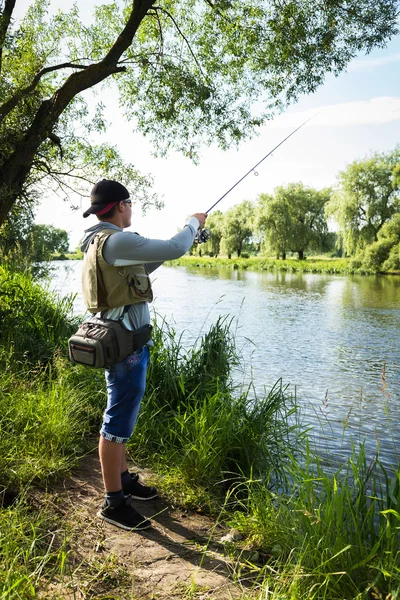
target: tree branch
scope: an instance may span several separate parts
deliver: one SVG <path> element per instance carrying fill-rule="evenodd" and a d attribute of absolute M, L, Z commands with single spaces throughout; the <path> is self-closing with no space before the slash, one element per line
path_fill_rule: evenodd
<path fill-rule="evenodd" d="M 182 31 L 173 16 L 165 9 L 159 6 L 155 6 L 152 8 L 156 11 L 160 11 L 167 15 L 171 20 L 184 41 L 185 41 L 190 53 L 194 60 L 202 76 L 207 80 L 202 68 L 195 54 L 192 49 L 190 44 L 187 38 Z"/>
<path fill-rule="evenodd" d="M 0 71 L 1 73 L 2 61 L 2 54 L 6 36 L 11 20 L 11 17 L 15 6 L 16 0 L 5 0 L 5 5 L 4 9 L 0 18 Z"/>
<path fill-rule="evenodd" d="M 123 53 L 125 52 L 132 42 L 134 36 L 142 20 L 155 1 L 156 0 L 133 0 L 130 16 L 125 27 L 115 42 L 110 50 L 101 62 L 107 65 L 116 64 Z"/>
<path fill-rule="evenodd" d="M 163 53 L 164 47 L 164 41 L 162 28 L 159 16 L 158 11 L 156 11 L 151 13 L 151 15 L 155 17 L 158 25 L 159 34 L 160 38 L 160 47 L 159 56 L 162 59 L 164 52 Z"/>
<path fill-rule="evenodd" d="M 6 102 L 0 106 L 0 122 L 16 107 L 19 102 L 35 89 L 41 78 L 47 73 L 66 68 L 86 69 L 88 65 L 82 65 L 71 63 L 61 63 L 63 64 L 56 65 L 42 69 L 33 79 L 30 85 L 23 89 L 18 91 L 15 95 Z"/>
<path fill-rule="evenodd" d="M 133 0 L 130 14 L 125 26 L 106 56 L 100 61 L 70 75 L 61 87 L 54 94 L 51 98 L 43 101 L 24 137 L 16 144 L 12 153 L 0 168 L 1 193 L 4 199 L 0 207 L 0 224 L 4 221 L 5 217 L 23 188 L 26 179 L 31 169 L 36 152 L 43 141 L 48 138 L 59 118 L 70 102 L 81 92 L 98 84 L 111 75 L 125 71 L 126 67 L 118 65 L 118 61 L 131 44 L 140 24 L 156 0 Z"/>

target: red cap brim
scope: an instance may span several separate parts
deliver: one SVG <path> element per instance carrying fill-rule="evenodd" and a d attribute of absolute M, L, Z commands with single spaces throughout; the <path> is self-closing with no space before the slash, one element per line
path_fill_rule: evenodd
<path fill-rule="evenodd" d="M 114 201 L 110 203 L 103 207 L 99 206 L 95 204 L 92 204 L 88 210 L 83 213 L 83 217 L 85 218 L 92 214 L 101 215 L 106 214 L 114 205 L 118 203 L 118 201 Z M 100 208 L 100 211 L 95 209 Z"/>
<path fill-rule="evenodd" d="M 118 201 L 114 201 L 110 203 L 104 208 L 102 210 L 95 213 L 97 215 L 101 215 L 107 213 L 117 202 Z"/>

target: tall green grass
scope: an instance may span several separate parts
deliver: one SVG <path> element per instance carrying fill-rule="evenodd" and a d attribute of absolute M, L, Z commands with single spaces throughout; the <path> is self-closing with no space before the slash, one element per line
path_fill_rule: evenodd
<path fill-rule="evenodd" d="M 0 311 L 1 343 L 3 347 L 13 351 L 13 360 L 17 362 L 28 362 L 32 364 L 39 362 L 48 363 L 52 359 L 58 347 L 65 347 L 65 342 L 76 327 L 77 320 L 72 317 L 72 310 L 73 296 L 68 296 L 60 300 L 33 280 L 32 275 L 28 273 L 16 272 L 6 266 L 0 268 Z"/>
<path fill-rule="evenodd" d="M 231 329 L 231 320 L 220 318 L 192 348 L 185 349 L 173 330 L 166 325 L 156 331 L 155 342 L 148 377 L 147 391 L 138 422 L 130 447 L 133 453 L 167 475 L 168 487 L 174 486 L 184 490 L 199 488 L 220 501 L 235 481 L 248 478 L 251 473 L 266 477 L 277 485 L 283 480 L 285 460 L 288 451 L 295 453 L 299 447 L 298 438 L 301 434 L 295 420 L 296 401 L 279 382 L 265 398 L 256 399 L 249 388 L 241 392 L 234 387 L 231 376 L 232 369 L 239 362 Z M 189 499 L 193 501 L 193 494 L 188 494 Z"/>
<path fill-rule="evenodd" d="M 322 465 L 317 455 L 307 450 L 305 462 L 299 462 L 294 456 L 286 470 L 290 486 L 285 495 L 272 494 L 262 482 L 252 481 L 244 484 L 247 490 L 246 500 L 232 516 L 228 516 L 231 525 L 241 530 L 256 547 L 262 548 L 268 557 L 266 566 L 259 568 L 259 576 L 264 586 L 269 585 L 273 599 L 283 593 L 294 599 L 328 599 L 336 600 L 362 598 L 399 598 L 400 592 L 400 470 L 388 473 L 378 460 L 368 465 L 362 444 L 334 473 L 328 472 Z"/>
<path fill-rule="evenodd" d="M 43 579 L 63 572 L 67 555 L 64 545 L 64 526 L 50 505 L 38 507 L 31 497 L 35 486 L 49 486 L 58 478 L 69 474 L 80 458 L 93 444 L 93 432 L 97 429 L 105 396 L 103 374 L 70 365 L 66 353 L 66 340 L 77 325 L 71 315 L 71 300 L 56 298 L 36 283 L 31 275 L 13 271 L 9 266 L 0 267 L 0 598 L 35 598 Z"/>
<path fill-rule="evenodd" d="M 48 580 L 55 575 L 59 576 L 64 574 L 67 557 L 67 550 L 64 532 L 54 513 L 50 510 L 42 507 L 38 509 L 33 507 L 26 497 L 21 496 L 16 504 L 7 508 L 0 508 L 0 596 L 1 600 L 21 599 L 25 600 L 38 597 L 37 593 L 40 589 L 44 579 Z"/>

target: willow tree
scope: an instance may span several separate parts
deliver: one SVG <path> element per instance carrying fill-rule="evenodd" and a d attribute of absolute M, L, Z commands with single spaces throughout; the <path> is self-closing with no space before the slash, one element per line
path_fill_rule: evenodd
<path fill-rule="evenodd" d="M 0 226 L 19 197 L 43 178 L 53 177 L 60 185 L 72 176 L 81 177 L 95 167 L 125 173 L 125 168 L 114 149 L 106 145 L 94 148 L 87 141 L 90 130 L 104 130 L 101 101 L 95 111 L 89 110 L 82 95 L 84 91 L 114 81 L 119 91 L 121 109 L 131 121 L 133 130 L 150 135 L 158 152 L 174 148 L 195 159 L 200 143 L 216 142 L 224 149 L 252 134 L 256 128 L 302 94 L 314 91 L 323 81 L 326 73 L 340 73 L 356 53 L 381 46 L 396 32 L 397 0 L 244 0 L 133 0 L 96 6 L 91 23 L 82 23 L 76 4 L 70 11 L 49 15 L 49 3 L 44 0 L 34 0 L 21 22 L 12 19 L 16 0 L 0 0 Z M 138 181 L 137 189 L 145 194 L 149 181 L 140 177 L 131 164 L 127 174 Z"/>
<path fill-rule="evenodd" d="M 301 183 L 292 183 L 284 187 L 277 187 L 272 195 L 260 194 L 256 210 L 256 229 L 261 233 L 264 240 L 264 249 L 273 253 L 285 259 L 288 251 L 297 252 L 299 260 L 303 260 L 305 250 L 319 250 L 328 232 L 327 223 L 325 219 L 325 207 L 330 197 L 330 188 L 319 190 L 305 186 Z"/>
<path fill-rule="evenodd" d="M 352 162 L 343 172 L 339 173 L 337 185 L 331 200 L 327 206 L 327 214 L 335 219 L 339 227 L 339 234 L 342 240 L 344 250 L 349 254 L 353 254 L 378 240 L 378 234 L 382 228 L 396 213 L 400 212 L 400 179 L 399 175 L 400 155 L 400 145 L 392 151 L 373 154 L 365 159 Z"/>

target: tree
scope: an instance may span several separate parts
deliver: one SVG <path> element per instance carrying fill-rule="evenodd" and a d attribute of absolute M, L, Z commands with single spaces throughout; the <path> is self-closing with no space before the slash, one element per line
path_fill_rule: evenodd
<path fill-rule="evenodd" d="M 211 254 L 214 256 L 218 256 L 220 249 L 220 244 L 223 233 L 224 217 L 223 213 L 217 209 L 216 211 L 211 213 L 207 219 L 206 223 L 206 227 L 210 233 L 210 240 L 203 245 L 203 253 Z"/>
<path fill-rule="evenodd" d="M 6 257 L 18 251 L 21 255 L 25 256 L 30 253 L 29 240 L 29 233 L 32 227 L 34 216 L 31 211 L 27 210 L 22 199 L 18 199 L 13 208 L 8 215 L 6 221 L 0 228 L 0 256 L 3 261 Z"/>
<path fill-rule="evenodd" d="M 49 0 L 34 0 L 21 24 L 12 20 L 16 0 L 0 0 L 0 226 L 19 197 L 28 195 L 29 188 L 53 177 L 57 186 L 66 186 L 71 175 L 78 182 L 89 169 L 94 179 L 99 169 L 107 173 L 108 153 L 116 150 L 106 145 L 92 149 L 87 138 L 93 130 L 105 130 L 101 101 L 93 114 L 81 95 L 84 91 L 112 82 L 119 88 L 121 106 L 137 131 L 152 137 L 158 151 L 163 152 L 172 146 L 193 158 L 201 142 L 217 141 L 223 149 L 252 134 L 255 128 L 304 93 L 313 92 L 323 81 L 326 73 L 339 74 L 357 52 L 381 46 L 396 33 L 397 0 L 349 0 L 345 3 L 329 0 L 315 3 L 310 0 L 291 0 L 283 4 L 275 0 L 160 0 L 126 0 L 126 4 L 104 4 L 96 7 L 93 22 L 86 25 L 80 21 L 77 3 L 69 12 L 48 16 Z M 143 179 L 131 164 L 123 182 L 129 184 L 129 176 L 136 181 L 139 200 L 153 201 L 148 191 L 151 180 Z M 113 164 L 108 164 L 110 174 L 114 172 Z M 97 163 L 105 160 L 104 168 Z"/>
<path fill-rule="evenodd" d="M 245 244 L 250 243 L 253 233 L 253 229 L 254 209 L 253 204 L 249 201 L 244 201 L 230 209 L 225 213 L 222 231 L 222 238 L 221 245 L 224 251 L 231 257 L 232 252 L 236 252 L 238 257 L 240 257 Z"/>
<path fill-rule="evenodd" d="M 265 249 L 285 259 L 288 251 L 297 252 L 299 260 L 303 259 L 305 250 L 319 249 L 328 231 L 327 225 L 324 214 L 325 206 L 330 196 L 330 189 L 318 190 L 305 186 L 301 183 L 293 183 L 285 187 L 275 188 L 274 195 L 260 194 L 256 214 L 256 227 L 263 237 Z"/>
<path fill-rule="evenodd" d="M 56 228 L 52 225 L 36 224 L 32 226 L 28 236 L 31 238 L 32 256 L 32 260 L 37 262 L 49 260 L 54 253 L 63 253 L 68 252 L 69 246 L 69 240 L 67 231 Z"/>
<path fill-rule="evenodd" d="M 259 235 L 262 248 L 266 253 L 273 252 L 279 260 L 280 255 L 284 261 L 286 259 L 286 255 L 290 248 L 291 236 L 291 223 L 288 204 L 284 202 L 272 195 L 266 194 L 260 194 L 256 208 L 255 225 L 255 232 Z"/>
<path fill-rule="evenodd" d="M 400 213 L 396 213 L 392 218 L 383 225 L 377 235 L 377 241 L 367 246 L 364 252 L 360 252 L 361 266 L 365 267 L 369 270 L 380 271 L 400 270 Z"/>
<path fill-rule="evenodd" d="M 395 176 L 400 160 L 400 146 L 397 146 L 392 152 L 376 153 L 363 160 L 351 163 L 346 170 L 339 174 L 337 187 L 327 207 L 327 214 L 333 217 L 339 226 L 344 250 L 349 254 L 354 254 L 377 240 L 379 232 L 385 223 L 391 219 L 394 214 L 400 210 L 400 178 Z"/>

